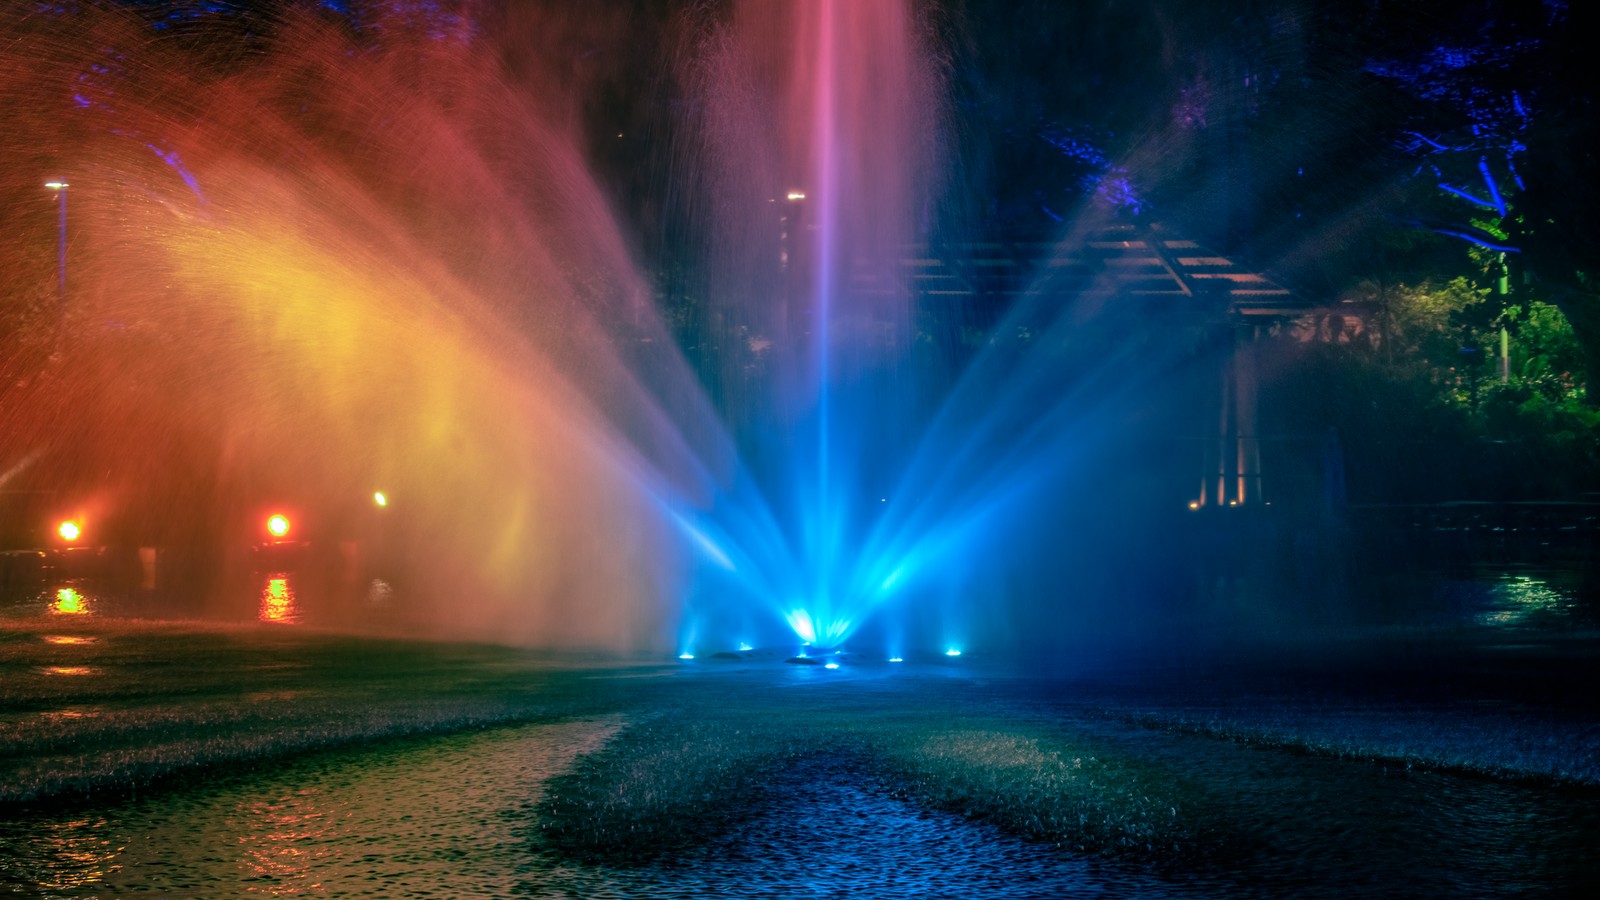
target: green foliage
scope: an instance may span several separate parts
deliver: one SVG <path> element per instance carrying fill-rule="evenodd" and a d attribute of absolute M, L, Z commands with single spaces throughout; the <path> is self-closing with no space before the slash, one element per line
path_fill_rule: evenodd
<path fill-rule="evenodd" d="M 1450 373 L 1458 370 L 1464 349 L 1482 349 L 1468 343 L 1480 324 L 1488 293 L 1464 278 L 1456 278 L 1443 285 L 1422 284 L 1417 286 L 1397 285 L 1380 291 L 1377 341 L 1389 351 L 1388 358 L 1402 357 L 1407 360 L 1416 360 L 1435 370 Z M 1454 380 L 1451 376 L 1442 375 L 1433 380 Z"/>
<path fill-rule="evenodd" d="M 1361 346 L 1370 351 L 1370 360 L 1384 366 L 1392 378 L 1422 380 L 1441 388 L 1442 400 L 1482 419 L 1489 399 L 1506 391 L 1536 394 L 1557 407 L 1577 409 L 1588 390 L 1583 378 L 1583 352 L 1570 324 L 1555 306 L 1530 298 L 1516 304 L 1462 276 L 1441 284 L 1386 285 L 1364 280 L 1347 295 L 1374 310 Z M 1503 384 L 1498 361 L 1502 328 L 1508 333 L 1510 354 L 1509 377 Z"/>
<path fill-rule="evenodd" d="M 1358 329 L 1346 328 L 1303 357 L 1299 372 L 1277 387 L 1293 428 L 1336 426 L 1347 449 L 1352 473 L 1352 497 L 1362 500 L 1519 499 L 1569 497 L 1600 485 L 1600 414 L 1587 404 L 1583 348 L 1560 309 L 1535 297 L 1502 294 L 1496 285 L 1504 266 L 1496 253 L 1477 254 L 1481 276 L 1402 284 L 1362 281 L 1343 298 L 1367 310 Z M 1500 361 L 1502 328 L 1510 356 L 1503 376 Z"/>

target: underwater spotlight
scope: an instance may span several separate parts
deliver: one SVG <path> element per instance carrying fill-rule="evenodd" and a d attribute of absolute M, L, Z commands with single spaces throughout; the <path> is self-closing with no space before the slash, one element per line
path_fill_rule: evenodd
<path fill-rule="evenodd" d="M 679 655 L 678 658 L 682 660 L 691 660 L 695 658 L 694 654 L 686 652 Z"/>
<path fill-rule="evenodd" d="M 275 537 L 282 538 L 289 532 L 290 528 L 289 520 L 284 516 L 280 514 L 274 514 L 267 519 L 266 526 L 268 532 Z"/>
<path fill-rule="evenodd" d="M 945 651 L 945 655 L 951 657 L 957 657 L 961 655 L 961 650 L 952 648 Z"/>
<path fill-rule="evenodd" d="M 81 536 L 81 529 L 79 524 L 72 520 L 68 520 L 60 523 L 58 530 L 59 535 L 65 540 L 70 542 L 75 541 Z"/>
<path fill-rule="evenodd" d="M 839 668 L 839 664 L 835 662 L 829 662 L 824 665 L 825 669 L 833 670 Z"/>
<path fill-rule="evenodd" d="M 892 663 L 898 663 L 904 661 L 902 657 L 898 656 L 893 656 L 895 657 L 890 657 L 888 661 Z"/>
<path fill-rule="evenodd" d="M 738 647 L 738 651 L 745 652 L 750 651 L 754 648 L 751 645 L 745 642 L 741 642 Z"/>

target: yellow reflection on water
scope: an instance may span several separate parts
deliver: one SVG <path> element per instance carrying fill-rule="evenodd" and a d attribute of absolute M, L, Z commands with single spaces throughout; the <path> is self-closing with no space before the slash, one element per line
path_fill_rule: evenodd
<path fill-rule="evenodd" d="M 81 676 L 97 674 L 98 670 L 94 667 L 77 665 L 69 666 L 50 666 L 42 667 L 41 671 L 50 675 Z"/>
<path fill-rule="evenodd" d="M 42 718 L 52 721 L 63 721 L 99 717 L 100 713 L 96 711 L 79 709 L 63 709 L 43 712 L 39 713 Z"/>
<path fill-rule="evenodd" d="M 68 586 L 57 589 L 55 597 L 51 605 L 51 612 L 56 615 L 81 615 L 88 614 L 90 610 L 90 600 L 73 587 Z"/>
<path fill-rule="evenodd" d="M 104 818 L 91 819 L 87 818 L 49 824 L 39 836 L 38 844 L 47 862 L 37 883 L 40 888 L 53 891 L 70 890 L 97 885 L 122 867 L 116 860 L 125 849 L 111 833 Z"/>
<path fill-rule="evenodd" d="M 290 624 L 299 621 L 299 615 L 294 588 L 287 573 L 273 573 L 267 579 L 262 591 L 258 619 L 263 622 Z"/>
<path fill-rule="evenodd" d="M 95 643 L 97 639 L 93 637 L 77 635 L 46 635 L 42 637 L 45 642 L 58 645 L 78 645 Z"/>

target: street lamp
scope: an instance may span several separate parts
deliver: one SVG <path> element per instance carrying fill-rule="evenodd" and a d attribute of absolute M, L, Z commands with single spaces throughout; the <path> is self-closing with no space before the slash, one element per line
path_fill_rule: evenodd
<path fill-rule="evenodd" d="M 69 184 L 63 180 L 51 180 L 43 185 L 56 193 L 58 206 L 58 297 L 61 307 L 65 307 L 66 295 L 66 258 L 67 236 L 67 196 Z"/>

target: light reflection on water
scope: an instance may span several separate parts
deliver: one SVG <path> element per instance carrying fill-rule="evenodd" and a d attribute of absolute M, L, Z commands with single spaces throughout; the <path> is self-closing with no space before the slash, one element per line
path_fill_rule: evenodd
<path fill-rule="evenodd" d="M 392 617 L 405 599 L 389 579 L 377 576 L 351 583 L 333 578 L 328 572 L 313 566 L 285 563 L 254 571 L 244 570 L 197 574 L 180 569 L 163 581 L 149 585 L 115 568 L 66 579 L 48 571 L 38 577 L 6 572 L 0 560 L 0 622 L 41 618 L 56 620 L 60 629 L 75 621 L 131 619 L 150 620 L 177 619 L 286 625 L 334 622 L 349 626 L 380 611 Z"/>
<path fill-rule="evenodd" d="M 50 612 L 55 615 L 70 615 L 74 616 L 91 614 L 92 600 L 78 591 L 76 587 L 69 585 L 56 588 L 50 607 Z"/>
<path fill-rule="evenodd" d="M 1484 606 L 1474 619 L 1478 624 L 1488 626 L 1527 626 L 1543 624 L 1556 625 L 1578 618 L 1583 611 L 1573 591 L 1556 587 L 1543 578 L 1522 574 L 1504 574 L 1493 580 L 1486 594 Z"/>
<path fill-rule="evenodd" d="M 46 824 L 39 834 L 39 842 L 47 861 L 35 877 L 35 886 L 49 891 L 70 890 L 98 885 L 121 869 L 119 858 L 125 849 L 120 839 L 107 828 L 107 819 L 98 818 L 72 818 Z"/>
<path fill-rule="evenodd" d="M 40 712 L 40 717 L 48 721 L 56 722 L 98 717 L 102 714 L 96 710 L 76 709 L 64 709 Z"/>
<path fill-rule="evenodd" d="M 57 665 L 41 667 L 40 671 L 48 675 L 73 676 L 84 676 L 98 674 L 100 670 L 94 667 L 81 665 Z"/>
<path fill-rule="evenodd" d="M 577 755 L 597 749 L 623 722 L 614 718 L 538 725 L 438 738 L 428 742 L 300 759 L 270 773 L 249 775 L 120 804 L 90 819 L 64 811 L 0 822 L 0 895 L 63 891 L 93 896 L 151 892 L 204 897 L 253 895 L 500 896 L 523 894 L 531 857 L 527 814 L 548 779 L 566 768 Z"/>
<path fill-rule="evenodd" d="M 258 619 L 263 623 L 296 624 L 302 619 L 290 573 L 284 572 L 275 572 L 267 576 L 261 592 Z"/>
<path fill-rule="evenodd" d="M 1236 835 L 1239 872 L 1161 876 L 1018 839 L 986 824 L 898 799 L 876 780 L 870 764 L 821 753 L 779 771 L 749 797 L 749 816 L 668 860 L 641 865 L 590 866 L 541 850 L 537 809 L 547 783 L 579 755 L 604 746 L 623 718 L 531 725 L 311 756 L 96 809 L 40 809 L 0 819 L 0 895 L 116 896 L 146 892 L 180 896 L 268 895 L 674 897 L 827 896 L 1499 896 L 1521 887 L 1593 883 L 1589 849 L 1597 822 L 1588 797 L 1486 780 L 1382 770 L 1366 762 L 1290 753 L 1074 715 L 1058 690 L 984 685 L 982 696 L 1030 710 L 1068 735 L 1090 730 L 1115 753 L 1196 779 L 1196 795 L 1219 830 Z M 941 729 L 954 709 L 946 685 L 887 677 L 877 686 L 905 692 L 905 708 Z"/>
<path fill-rule="evenodd" d="M 1145 897 L 1190 893 L 1136 873 L 1119 873 L 949 813 L 934 811 L 864 788 L 853 775 L 803 765 L 779 774 L 753 820 L 682 856 L 637 868 L 574 865 L 540 849 L 535 809 L 546 783 L 580 754 L 597 750 L 623 725 L 620 716 L 599 720 L 537 725 L 435 739 L 428 743 L 302 759 L 271 773 L 123 803 L 91 819 L 65 813 L 37 822 L 0 822 L 0 892 L 26 890 L 123 893 L 164 892 L 200 896 L 571 896 L 575 897 L 918 896 L 935 894 L 1034 897 L 1137 887 Z M 52 838 L 41 846 L 27 837 L 41 826 Z"/>
<path fill-rule="evenodd" d="M 249 804 L 239 821 L 245 830 L 237 839 L 241 854 L 240 865 L 248 879 L 248 892 L 278 894 L 321 891 L 322 883 L 316 876 L 320 863 L 338 855 L 336 840 L 341 837 L 339 799 L 326 797 L 321 787 L 309 787 L 277 799 Z M 330 809 L 318 808 L 323 803 Z"/>

